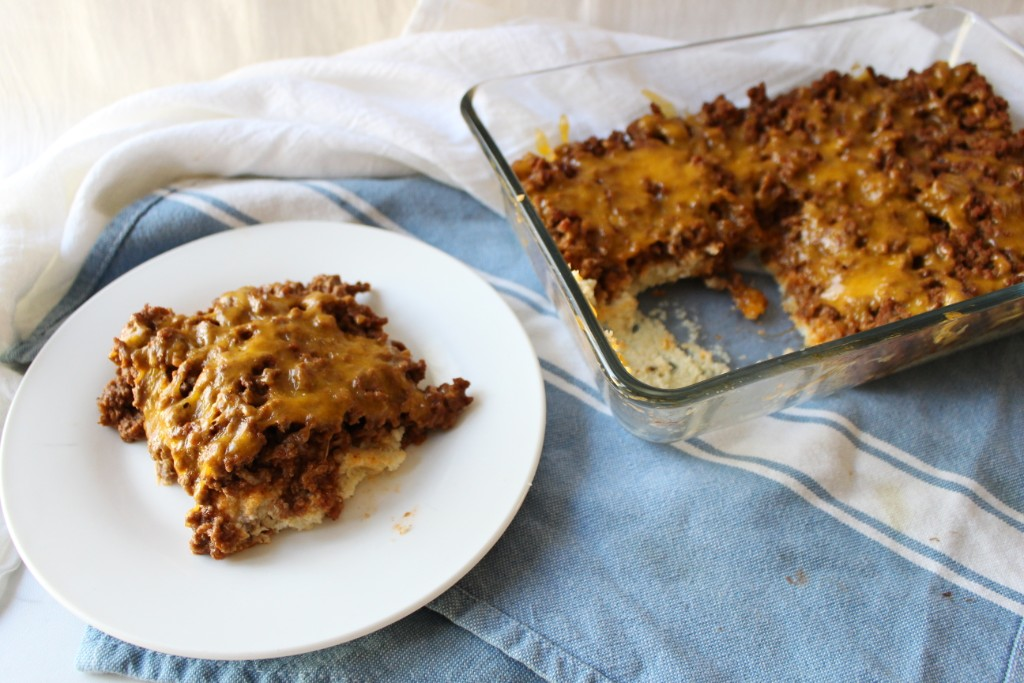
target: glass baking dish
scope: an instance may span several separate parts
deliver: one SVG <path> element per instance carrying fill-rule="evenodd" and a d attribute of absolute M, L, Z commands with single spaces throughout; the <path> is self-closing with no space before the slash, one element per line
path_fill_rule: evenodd
<path fill-rule="evenodd" d="M 570 139 L 606 136 L 649 110 L 651 94 L 672 104 L 678 111 L 694 111 L 721 93 L 743 107 L 748 89 L 764 81 L 769 95 L 811 82 L 830 69 L 850 71 L 870 66 L 880 73 L 898 78 L 942 59 L 954 64 L 973 62 L 1009 104 L 1014 125 L 1020 129 L 1024 114 L 1024 49 L 976 14 L 946 6 L 916 8 L 599 60 L 483 82 L 468 91 L 461 102 L 462 114 L 498 176 L 508 217 L 552 301 L 573 330 L 615 416 L 627 430 L 649 441 L 672 441 L 769 413 L 1024 329 L 1024 283 L 807 349 L 774 299 L 764 319 L 753 323 L 736 314 L 728 295 L 683 281 L 642 296 L 641 307 L 664 320 L 677 335 L 697 332 L 728 361 L 729 371 L 682 388 L 664 389 L 641 382 L 627 370 L 612 347 L 578 283 L 511 170 L 511 162 L 538 148 L 538 140 L 561 141 L 568 121 Z M 777 287 L 762 284 L 761 290 L 770 297 Z"/>

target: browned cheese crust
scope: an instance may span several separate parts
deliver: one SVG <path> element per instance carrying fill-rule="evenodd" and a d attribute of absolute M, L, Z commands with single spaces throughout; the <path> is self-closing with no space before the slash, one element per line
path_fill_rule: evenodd
<path fill-rule="evenodd" d="M 941 62 L 894 80 L 868 69 L 857 75 L 829 72 L 814 83 L 769 98 L 763 84 L 748 91 L 749 105 L 741 109 L 722 96 L 689 115 L 666 115 L 659 107 L 606 138 L 561 144 L 549 157 L 530 153 L 512 166 L 568 263 L 584 278 L 594 280 L 596 300 L 603 302 L 681 277 L 701 277 L 712 286 L 729 288 L 740 311 L 754 320 L 764 311 L 765 298 L 735 273 L 737 259 L 756 254 L 780 283 L 785 308 L 809 345 L 820 343 L 937 308 L 1024 281 L 1024 133 L 1013 130 L 1006 103 L 971 63 L 953 67 Z"/>
<path fill-rule="evenodd" d="M 270 539 L 277 531 L 288 528 L 302 529 L 339 516 L 344 502 L 361 479 L 399 466 L 406 446 L 422 442 L 431 431 L 449 429 L 472 399 L 466 393 L 469 383 L 461 377 L 439 386 L 424 386 L 426 365 L 383 331 L 386 320 L 355 298 L 370 288 L 364 283 L 348 284 L 336 276 L 318 276 L 307 285 L 291 282 L 244 288 L 221 295 L 207 310 L 188 316 L 148 305 L 130 318 L 109 355 L 118 369 L 99 401 L 100 423 L 117 428 L 124 441 L 146 439 L 160 479 L 166 483 L 178 482 L 196 501 L 186 520 L 193 531 L 192 552 L 221 558 Z"/>

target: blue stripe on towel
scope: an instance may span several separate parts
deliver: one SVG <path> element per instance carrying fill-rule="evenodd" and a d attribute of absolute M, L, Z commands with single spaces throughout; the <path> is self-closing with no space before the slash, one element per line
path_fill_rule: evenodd
<path fill-rule="evenodd" d="M 853 432 L 845 425 L 824 415 L 798 414 L 784 411 L 773 415 L 777 419 L 799 423 L 824 425 L 836 430 L 856 445 L 857 448 L 930 485 L 958 493 L 968 498 L 979 507 L 1018 531 L 1024 533 L 1024 521 L 998 509 L 969 486 L 933 474 L 911 464 L 871 444 Z"/>
<path fill-rule="evenodd" d="M 873 529 L 902 546 L 947 568 L 968 580 L 1024 606 L 1024 594 L 996 582 L 974 571 L 944 554 L 918 541 L 835 497 L 817 481 L 799 470 L 774 460 L 753 456 L 731 453 L 715 447 L 700 438 L 689 441 L 693 446 L 705 452 L 726 460 L 749 462 L 774 470 L 797 482 L 820 500 Z"/>

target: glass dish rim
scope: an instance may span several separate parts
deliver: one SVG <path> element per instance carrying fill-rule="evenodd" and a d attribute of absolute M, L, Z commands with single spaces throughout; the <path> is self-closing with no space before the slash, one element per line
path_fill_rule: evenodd
<path fill-rule="evenodd" d="M 721 394 L 735 387 L 763 381 L 792 370 L 818 364 L 825 359 L 872 347 L 886 339 L 901 338 L 962 316 L 980 313 L 1017 300 L 1024 301 L 1024 282 L 817 345 L 805 347 L 738 367 L 683 387 L 663 388 L 650 385 L 636 378 L 624 365 L 611 344 L 571 269 L 560 253 L 501 149 L 474 108 L 473 101 L 477 91 L 492 83 L 507 82 L 582 68 L 587 66 L 652 57 L 663 54 L 705 49 L 711 46 L 752 41 L 794 33 L 823 30 L 832 27 L 877 21 L 896 16 L 911 16 L 931 11 L 959 13 L 964 19 L 993 33 L 1003 44 L 1024 56 L 1024 47 L 977 12 L 955 5 L 923 4 L 767 30 L 585 60 L 569 64 L 491 78 L 476 83 L 466 91 L 460 101 L 460 112 L 497 172 L 499 181 L 527 216 L 531 234 L 540 244 L 544 259 L 557 275 L 556 279 L 594 352 L 607 380 L 624 398 L 662 408 L 679 407 Z"/>

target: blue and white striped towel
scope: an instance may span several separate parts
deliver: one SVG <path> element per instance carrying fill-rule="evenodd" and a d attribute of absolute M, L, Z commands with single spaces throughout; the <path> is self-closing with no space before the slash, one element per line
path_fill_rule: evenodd
<path fill-rule="evenodd" d="M 982 353 L 962 354 L 817 402 L 674 445 L 650 445 L 626 434 L 611 417 L 562 324 L 542 296 L 528 262 L 504 220 L 461 192 L 423 178 L 380 180 L 271 180 L 205 181 L 173 186 L 138 202 L 113 221 L 66 301 L 69 307 L 149 255 L 194 237 L 262 222 L 302 218 L 352 220 L 409 233 L 457 256 L 488 275 L 516 312 L 536 345 L 548 390 L 548 436 L 534 485 L 511 527 L 490 554 L 455 587 L 410 618 L 360 640 L 307 655 L 257 662 L 207 662 L 151 653 L 90 629 L 80 651 L 78 667 L 157 680 L 711 680 L 1024 680 L 1024 553 L 1024 415 L 1018 405 L 1024 363 L 1019 336 L 988 345 Z"/>
<path fill-rule="evenodd" d="M 324 156 L 308 163 L 319 173 L 290 172 L 293 179 L 173 180 L 167 170 L 188 171 L 202 155 L 214 175 L 240 160 L 212 161 L 225 130 L 238 145 L 238 130 L 208 122 L 183 124 L 212 148 L 171 150 L 167 138 L 188 139 L 186 132 L 159 126 L 107 157 L 72 201 L 59 258 L 35 271 L 33 292 L 17 281 L 20 315 L 6 308 L 0 321 L 9 360 L 27 362 L 55 323 L 103 284 L 148 257 L 200 235 L 264 222 L 304 219 L 352 220 L 413 234 L 485 272 L 519 317 L 540 355 L 547 391 L 548 428 L 540 465 L 523 507 L 501 540 L 465 578 L 418 613 L 362 639 L 306 655 L 247 663 L 192 660 L 145 651 L 89 628 L 76 662 L 81 670 L 115 672 L 148 680 L 475 680 L 634 681 L 837 680 L 1024 681 L 1024 412 L 1019 408 L 1024 365 L 1020 335 L 821 400 L 674 445 L 647 444 L 624 432 L 611 416 L 569 336 L 543 296 L 525 257 L 504 220 L 481 203 L 486 169 L 462 134 L 430 142 L 463 145 L 429 162 L 368 151 L 349 166 Z M 526 37 L 552 46 L 548 61 L 635 43 L 548 25 L 508 38 L 507 49 Z M 283 134 L 268 122 L 240 129 L 265 134 L 277 161 L 245 151 L 250 175 L 270 176 L 290 153 L 316 151 L 299 130 Z M 136 114 L 163 99 L 211 112 L 211 90 L 233 106 L 251 94 L 243 76 L 231 98 L 225 87 L 165 92 L 120 110 Z M 287 83 L 299 74 L 328 81 L 340 66 L 316 62 L 273 67 Z M 146 147 L 170 154 L 149 159 L 159 169 L 142 180 L 124 174 L 140 168 Z M 487 42 L 476 54 L 501 53 L 502 33 L 450 39 Z M 369 179 L 405 167 L 430 175 Z M 107 133 L 95 138 L 63 160 L 80 158 Z M 462 72 L 448 84 L 453 91 L 476 74 Z M 440 169 L 438 158 L 455 158 L 458 167 Z M 434 65 L 447 65 L 452 55 L 438 51 Z M 355 73 L 362 52 L 344 66 Z M 381 102 L 390 102 L 396 91 L 385 87 Z"/>

